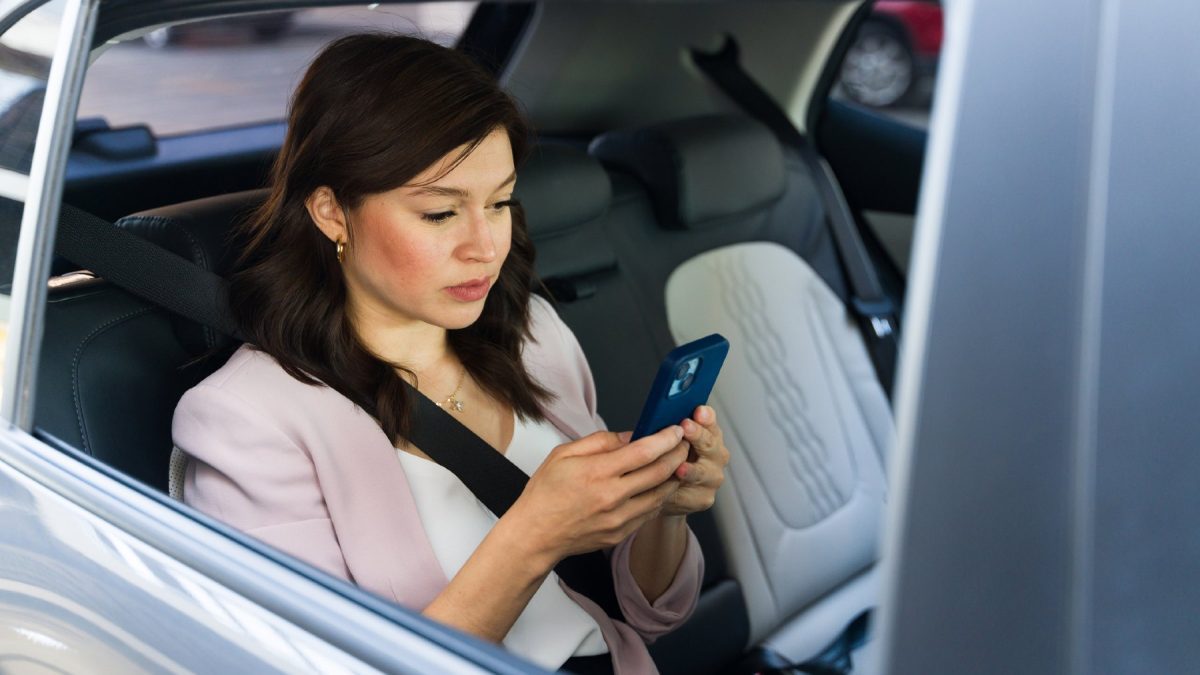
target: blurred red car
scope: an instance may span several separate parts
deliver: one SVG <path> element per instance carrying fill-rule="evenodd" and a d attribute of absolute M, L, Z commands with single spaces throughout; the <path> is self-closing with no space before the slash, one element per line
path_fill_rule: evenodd
<path fill-rule="evenodd" d="M 857 38 L 844 59 L 840 80 L 843 90 L 850 99 L 874 107 L 885 107 L 907 102 L 917 83 L 935 73 L 941 46 L 943 31 L 943 10 L 940 2 L 928 0 L 877 0 L 870 16 L 860 27 Z"/>

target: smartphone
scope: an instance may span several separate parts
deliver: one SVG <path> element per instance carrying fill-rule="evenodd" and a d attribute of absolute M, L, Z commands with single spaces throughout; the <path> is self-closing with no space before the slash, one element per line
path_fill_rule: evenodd
<path fill-rule="evenodd" d="M 713 334 L 675 348 L 665 357 L 654 380 L 631 439 L 635 440 L 654 433 L 691 417 L 696 407 L 706 403 L 729 349 L 729 342 L 719 334 Z"/>

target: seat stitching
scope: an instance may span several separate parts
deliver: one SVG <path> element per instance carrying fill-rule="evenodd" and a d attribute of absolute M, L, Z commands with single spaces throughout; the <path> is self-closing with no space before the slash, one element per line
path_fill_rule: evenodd
<path fill-rule="evenodd" d="M 767 399 L 768 413 L 773 423 L 789 442 L 788 462 L 808 493 L 816 516 L 810 525 L 827 517 L 847 501 L 827 467 L 828 449 L 806 413 L 809 407 L 805 393 L 789 369 L 770 367 L 770 363 L 786 364 L 786 348 L 782 338 L 766 314 L 765 307 L 766 301 L 761 287 L 751 275 L 745 255 L 728 256 L 729 276 L 733 282 L 729 287 L 740 297 L 727 299 L 728 309 L 744 323 L 750 325 L 746 346 L 752 367 L 772 393 Z M 800 523 L 789 523 L 794 527 Z"/>
<path fill-rule="evenodd" d="M 101 333 L 116 325 L 138 316 L 154 311 L 155 307 L 143 307 L 113 319 L 99 326 L 81 340 L 73 355 L 71 368 L 72 378 L 72 391 L 75 410 L 81 438 L 82 448 L 87 454 L 91 455 L 83 412 L 79 379 L 79 364 L 83 351 L 91 341 Z"/>
<path fill-rule="evenodd" d="M 805 305 L 804 309 L 811 323 L 816 324 L 814 331 L 814 338 L 823 337 L 824 341 L 814 339 L 814 345 L 822 357 L 818 360 L 827 382 L 834 382 L 834 374 L 832 370 L 836 367 L 847 390 L 850 398 L 857 399 L 851 379 L 847 374 L 834 338 L 826 324 L 826 318 L 816 304 L 820 299 L 810 286 L 804 290 L 814 302 Z M 830 401 L 837 411 L 837 422 L 846 445 L 846 454 L 851 466 L 851 482 L 857 484 L 860 480 L 860 470 L 851 434 L 848 427 L 848 413 L 843 408 L 835 395 Z M 865 430 L 867 423 L 863 411 L 855 401 L 855 405 L 861 425 Z M 869 442 L 874 446 L 874 438 Z M 866 435 L 870 438 L 869 431 Z"/>
<path fill-rule="evenodd" d="M 884 447 L 875 436 L 872 425 L 869 421 L 868 412 L 863 406 L 862 396 L 854 383 L 861 382 L 864 378 L 852 377 L 847 369 L 847 360 L 844 356 L 843 350 L 834 349 L 836 360 L 848 386 L 851 395 L 867 436 L 871 440 L 872 449 L 879 460 L 881 469 L 886 466 L 883 461 L 883 455 Z M 855 346 L 865 351 L 865 347 L 861 333 L 855 330 L 850 339 L 855 340 Z M 825 325 L 823 328 L 828 338 L 832 341 L 833 339 L 829 326 Z M 868 382 L 868 386 L 874 385 L 882 388 L 877 379 L 873 378 Z M 815 289 L 810 287 L 809 291 L 816 299 Z M 847 318 L 843 312 L 842 319 Z M 864 357 L 869 357 L 863 352 Z"/>
<path fill-rule="evenodd" d="M 729 255 L 711 258 L 710 266 L 713 275 L 719 282 L 725 307 L 731 318 L 739 325 L 745 326 L 753 322 L 751 317 L 743 316 L 741 309 L 744 305 L 736 298 L 730 297 L 735 291 L 736 283 L 731 278 Z M 761 345 L 754 337 L 760 335 L 762 331 L 750 326 L 746 333 L 747 339 L 743 341 L 751 369 L 762 381 L 766 377 L 758 364 L 765 358 L 758 354 Z M 802 471 L 797 477 L 810 505 L 822 508 L 819 491 L 812 481 L 812 477 L 808 471 Z M 785 515 L 779 504 L 764 490 L 767 495 L 766 501 L 774 512 L 777 519 L 790 527 L 794 526 Z M 750 455 L 749 465 L 756 476 L 758 484 L 767 485 L 757 464 Z M 793 442 L 787 429 L 779 429 L 790 446 Z M 772 414 L 773 421 L 777 421 Z"/>

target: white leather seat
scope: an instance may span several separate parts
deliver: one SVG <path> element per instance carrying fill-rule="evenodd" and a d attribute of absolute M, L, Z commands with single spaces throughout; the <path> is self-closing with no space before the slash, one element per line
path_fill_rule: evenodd
<path fill-rule="evenodd" d="M 678 344 L 718 331 L 730 340 L 731 350 L 710 402 L 718 412 L 732 456 L 725 483 L 714 509 L 734 575 L 741 581 L 750 616 L 751 644 L 762 644 L 796 663 L 817 655 L 858 615 L 877 603 L 875 572 L 886 491 L 886 467 L 893 426 L 889 403 L 875 375 L 860 335 L 843 304 L 807 264 L 792 251 L 775 243 L 755 242 L 727 246 L 698 255 L 675 269 L 666 286 L 667 321 Z"/>

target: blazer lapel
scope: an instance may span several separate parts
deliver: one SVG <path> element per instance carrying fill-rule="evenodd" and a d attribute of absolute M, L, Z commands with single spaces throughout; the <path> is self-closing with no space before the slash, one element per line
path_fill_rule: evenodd
<path fill-rule="evenodd" d="M 325 423 L 318 425 L 320 436 L 313 450 L 313 458 L 335 531 L 347 565 L 357 584 L 407 606 L 423 608 L 447 585 L 448 581 L 431 546 L 406 477 L 394 448 L 376 421 L 348 399 L 331 388 L 322 387 Z"/>

